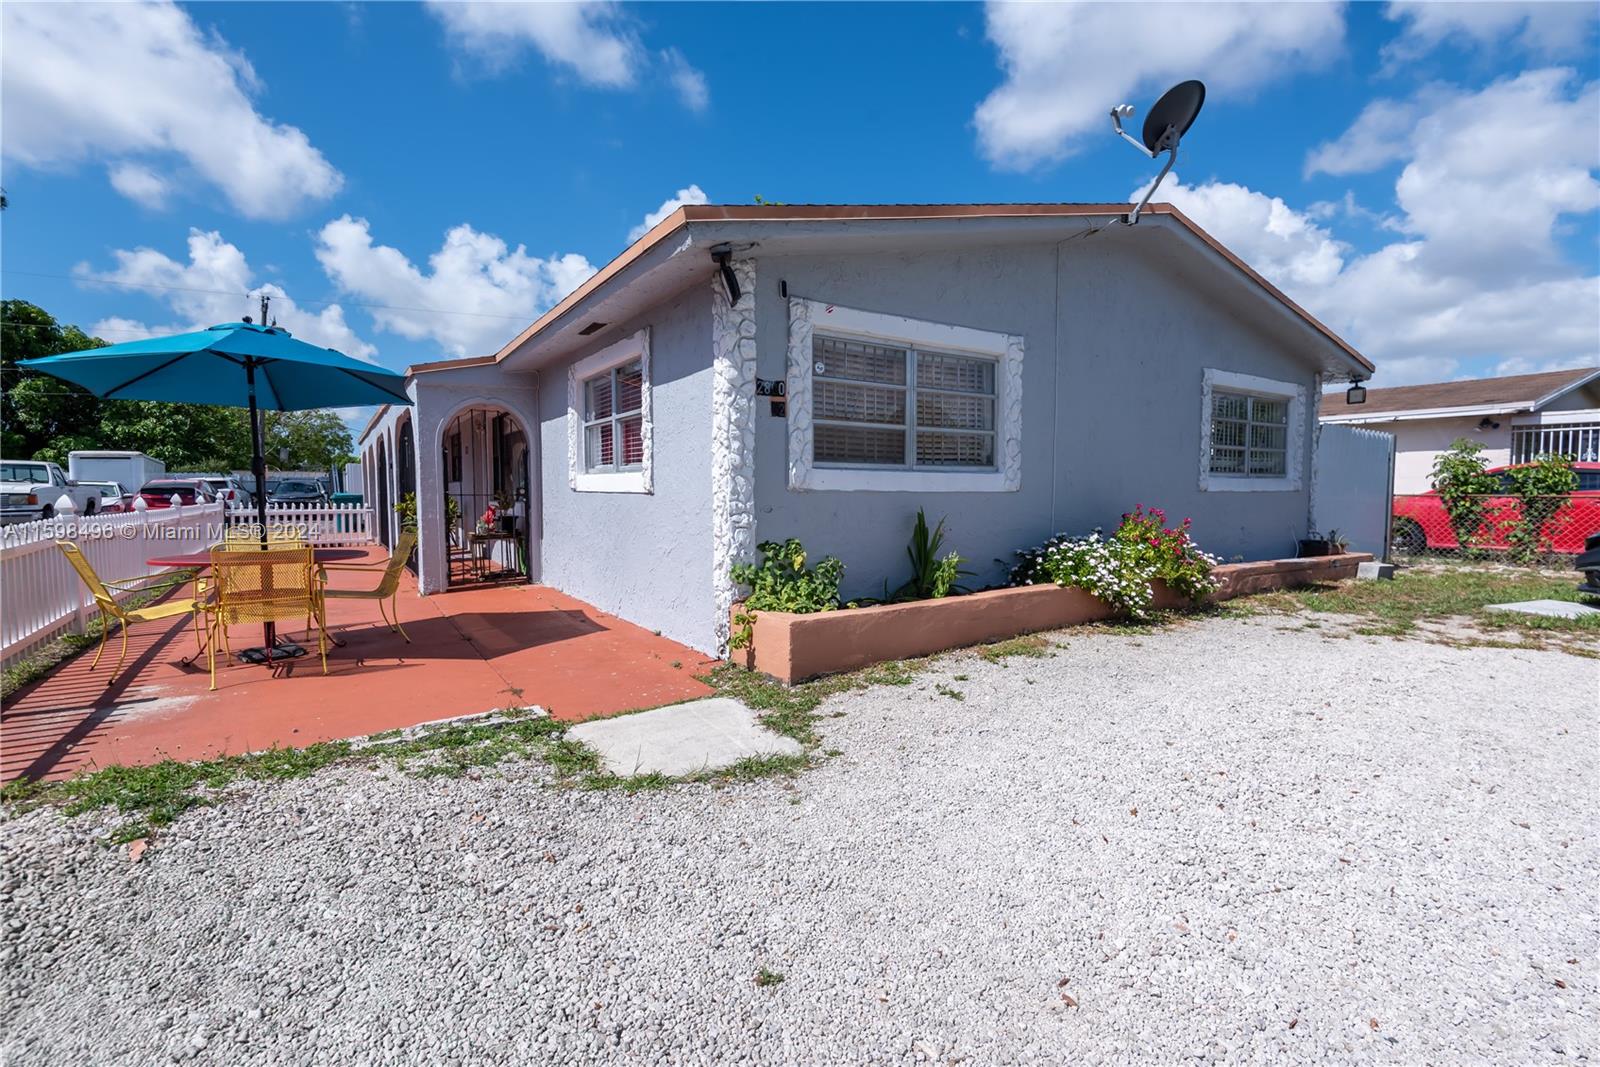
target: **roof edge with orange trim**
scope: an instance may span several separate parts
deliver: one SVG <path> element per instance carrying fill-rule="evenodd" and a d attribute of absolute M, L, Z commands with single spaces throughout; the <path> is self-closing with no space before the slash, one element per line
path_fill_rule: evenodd
<path fill-rule="evenodd" d="M 772 205 L 686 205 L 674 211 L 499 349 L 494 355 L 428 362 L 410 366 L 408 373 L 422 373 L 499 363 L 679 229 L 691 223 L 728 222 L 885 221 L 932 219 L 1123 216 L 1130 210 L 1126 203 L 1038 203 L 1032 204 Z M 1277 301 L 1371 374 L 1376 367 L 1352 346 L 1169 202 L 1147 204 L 1145 214 L 1171 217 Z"/>

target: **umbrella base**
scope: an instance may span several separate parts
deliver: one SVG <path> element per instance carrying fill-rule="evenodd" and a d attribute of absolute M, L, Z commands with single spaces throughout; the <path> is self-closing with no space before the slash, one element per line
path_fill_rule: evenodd
<path fill-rule="evenodd" d="M 308 651 L 297 643 L 290 641 L 281 641 L 269 648 L 263 647 L 242 649 L 236 654 L 236 658 L 245 663 L 258 665 L 271 664 L 308 655 Z"/>

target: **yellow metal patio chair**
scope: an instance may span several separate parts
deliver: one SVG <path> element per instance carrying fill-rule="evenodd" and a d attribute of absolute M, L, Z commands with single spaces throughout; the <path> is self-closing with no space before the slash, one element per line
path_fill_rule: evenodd
<path fill-rule="evenodd" d="M 95 671 L 104 653 L 113 620 L 120 623 L 121 647 L 116 669 L 107 685 L 113 684 L 125 661 L 127 650 L 127 629 L 132 624 L 162 620 L 188 615 L 193 617 L 197 643 L 196 657 L 211 646 L 200 628 L 200 616 L 212 610 L 211 595 L 203 582 L 196 582 L 194 595 L 131 609 L 117 601 L 117 595 L 135 591 L 140 584 L 150 581 L 148 577 L 108 581 L 101 579 L 76 544 L 70 541 L 59 540 L 55 543 L 93 595 L 98 610 L 101 628 L 99 647 L 90 669 Z M 209 634 L 211 623 L 208 619 L 205 634 Z"/>
<path fill-rule="evenodd" d="M 323 571 L 348 571 L 371 574 L 379 567 L 383 568 L 378 586 L 371 589 L 341 589 L 325 588 L 322 593 L 325 598 L 376 600 L 382 617 L 392 632 L 397 632 L 410 644 L 409 638 L 398 620 L 397 595 L 400 575 L 416 544 L 418 531 L 413 527 L 406 527 L 402 531 L 388 560 L 369 563 L 338 564 L 332 563 L 323 565 Z M 389 614 L 383 609 L 386 600 L 389 605 Z"/>
<path fill-rule="evenodd" d="M 266 547 L 231 545 L 212 548 L 212 583 L 216 598 L 214 607 L 218 637 L 226 653 L 232 655 L 227 629 L 231 625 L 272 623 L 305 617 L 308 635 L 314 620 L 324 675 L 327 671 L 327 641 L 320 582 L 316 574 L 313 550 L 307 545 L 270 544 Z M 215 690 L 215 640 L 210 661 L 212 686 Z"/>

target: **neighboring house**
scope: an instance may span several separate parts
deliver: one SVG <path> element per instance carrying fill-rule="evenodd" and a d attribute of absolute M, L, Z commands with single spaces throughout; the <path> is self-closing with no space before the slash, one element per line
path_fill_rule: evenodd
<path fill-rule="evenodd" d="M 1349 405 L 1343 392 L 1330 393 L 1321 398 L 1319 413 L 1322 423 L 1356 425 L 1392 433 L 1396 440 L 1394 491 L 1398 494 L 1424 493 L 1431 489 L 1430 474 L 1435 458 L 1462 437 L 1481 443 L 1490 466 L 1528 462 L 1541 455 L 1561 453 L 1587 461 L 1600 460 L 1600 369 L 1586 368 L 1502 377 L 1368 390 L 1364 404 Z"/>
<path fill-rule="evenodd" d="M 1373 365 L 1177 211 L 1154 204 L 1134 227 L 1122 222 L 1127 205 L 688 206 L 671 215 L 492 356 L 415 365 L 407 378 L 413 406 L 381 410 L 359 440 L 368 494 L 386 516 L 407 492 L 416 492 L 421 590 L 430 594 L 487 572 L 521 574 L 709 653 L 724 647 L 735 589 L 728 568 L 755 555 L 758 542 L 798 537 L 814 560 L 831 553 L 845 562 L 845 596 L 872 596 L 907 579 L 906 545 L 918 507 L 948 522 L 948 545 L 970 560 L 973 587 L 1003 581 L 1014 552 L 1055 534 L 1113 527 L 1134 504 L 1164 507 L 1174 523 L 1191 516 L 1202 547 L 1225 558 L 1282 558 L 1309 529 L 1315 421 L 1311 405 L 1326 383 L 1370 378 Z M 475 536 L 489 501 L 499 505 L 487 537 Z"/>

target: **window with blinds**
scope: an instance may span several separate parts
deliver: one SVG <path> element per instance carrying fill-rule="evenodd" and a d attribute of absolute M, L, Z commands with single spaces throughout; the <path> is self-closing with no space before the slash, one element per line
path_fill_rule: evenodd
<path fill-rule="evenodd" d="M 1289 399 L 1219 391 L 1212 393 L 1211 433 L 1209 468 L 1211 474 L 1244 477 L 1286 477 Z"/>
<path fill-rule="evenodd" d="M 638 470 L 643 464 L 642 363 L 636 360 L 584 380 L 584 469 L 591 473 Z"/>
<path fill-rule="evenodd" d="M 914 347 L 828 336 L 813 334 L 813 462 L 822 466 L 922 469 L 995 469 L 997 363 L 993 359 L 925 350 Z"/>

